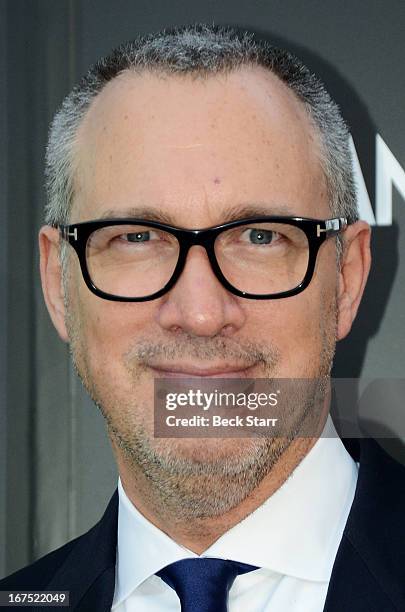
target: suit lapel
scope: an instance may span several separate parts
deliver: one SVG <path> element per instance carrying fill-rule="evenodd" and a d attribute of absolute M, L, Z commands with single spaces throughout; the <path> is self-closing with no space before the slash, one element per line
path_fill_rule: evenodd
<path fill-rule="evenodd" d="M 354 612 L 390 612 L 405 610 L 404 569 L 405 565 L 404 542 L 397 540 L 403 532 L 403 510 L 405 506 L 405 490 L 403 485 L 405 477 L 405 469 L 382 450 L 375 440 L 363 439 L 360 443 L 360 463 L 358 480 L 355 496 L 334 565 L 325 604 L 324 612 L 340 612 L 345 609 Z M 348 449 L 355 455 L 354 448 Z"/>

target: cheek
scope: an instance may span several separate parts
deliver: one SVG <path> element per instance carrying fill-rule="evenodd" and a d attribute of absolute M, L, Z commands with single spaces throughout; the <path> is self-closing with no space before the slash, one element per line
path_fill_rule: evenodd
<path fill-rule="evenodd" d="M 318 299 L 314 300 L 308 293 L 303 292 L 302 294 L 290 298 L 284 305 L 282 316 L 284 317 L 284 326 L 280 322 L 280 343 L 285 342 L 286 349 L 284 354 L 286 358 L 292 364 L 304 364 L 310 359 L 314 357 L 319 345 L 319 319 L 320 315 Z"/>
<path fill-rule="evenodd" d="M 105 300 L 91 293 L 84 283 L 80 282 L 77 288 L 73 307 L 75 314 L 76 329 L 80 335 L 79 342 L 89 367 L 93 372 L 106 375 L 110 378 L 115 375 L 122 377 L 123 363 L 123 356 L 137 341 L 139 337 L 146 334 L 151 327 L 151 309 L 148 303 L 124 303 Z"/>
<path fill-rule="evenodd" d="M 330 286 L 325 288 L 314 282 L 303 292 L 293 297 L 271 302 L 264 302 L 253 307 L 250 313 L 249 322 L 251 333 L 256 339 L 279 348 L 280 358 L 278 377 L 309 377 L 316 376 L 323 359 L 326 339 L 333 342 L 335 325 L 334 288 Z"/>
<path fill-rule="evenodd" d="M 130 304 L 108 301 L 92 296 L 86 305 L 83 309 L 87 323 L 88 332 L 88 336 L 92 341 L 94 345 L 104 349 L 109 353 L 122 353 L 127 348 L 133 345 L 139 335 L 150 327 L 150 312 L 145 305 L 135 304 Z"/>

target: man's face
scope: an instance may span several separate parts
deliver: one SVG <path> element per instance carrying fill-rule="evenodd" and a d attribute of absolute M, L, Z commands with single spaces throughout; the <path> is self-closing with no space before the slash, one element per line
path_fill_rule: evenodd
<path fill-rule="evenodd" d="M 321 218 L 330 218 L 325 181 L 320 165 L 320 145 L 301 104 L 277 78 L 259 68 L 245 70 L 200 80 L 189 77 L 124 74 L 109 83 L 95 100 L 80 129 L 72 223 L 101 218 L 163 214 L 170 224 L 185 228 L 202 228 L 221 224 L 233 209 L 241 209 L 240 219 L 251 215 L 242 211 L 245 207 L 261 208 L 262 213 Z M 329 240 L 321 246 L 313 279 L 306 291 L 290 298 L 275 300 L 253 300 L 236 297 L 223 288 L 212 272 L 205 250 L 197 245 L 190 250 L 183 274 L 171 291 L 158 299 L 140 304 L 105 301 L 92 294 L 84 284 L 76 257 L 71 254 L 65 284 L 66 320 L 74 361 L 87 389 L 100 406 L 107 421 L 119 465 L 154 463 L 170 473 L 174 481 L 176 468 L 191 476 L 196 465 L 204 464 L 213 484 L 215 470 L 222 474 L 231 461 L 235 475 L 239 466 L 244 479 L 256 456 L 268 454 L 265 472 L 284 449 L 278 441 L 236 440 L 219 441 L 179 440 L 158 440 L 153 438 L 153 378 L 174 373 L 233 375 L 240 377 L 308 378 L 325 376 L 329 372 L 336 336 L 336 305 L 337 277 L 335 241 Z M 235 494 L 228 505 L 236 502 Z"/>

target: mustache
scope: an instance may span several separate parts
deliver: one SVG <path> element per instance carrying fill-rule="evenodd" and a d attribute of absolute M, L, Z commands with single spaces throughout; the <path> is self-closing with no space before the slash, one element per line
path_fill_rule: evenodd
<path fill-rule="evenodd" d="M 157 340 L 141 339 L 124 354 L 124 361 L 133 367 L 135 363 L 141 366 L 146 366 L 158 360 L 166 362 L 184 360 L 196 360 L 210 362 L 221 360 L 241 363 L 245 367 L 261 364 L 267 368 L 273 367 L 279 362 L 281 354 L 279 349 L 274 345 L 255 342 L 216 337 L 210 338 L 194 337 L 185 334 L 181 337 Z"/>

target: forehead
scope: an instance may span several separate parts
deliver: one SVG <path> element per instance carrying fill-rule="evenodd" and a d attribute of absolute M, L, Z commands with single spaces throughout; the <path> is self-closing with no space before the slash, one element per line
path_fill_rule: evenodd
<path fill-rule="evenodd" d="M 327 214 L 325 181 L 320 164 L 320 146 L 317 131 L 312 125 L 301 102 L 278 78 L 267 71 L 256 67 L 204 78 L 176 75 L 124 73 L 110 82 L 94 100 L 79 129 L 76 154 L 75 201 L 72 216 L 73 221 L 102 217 L 107 212 L 120 216 L 131 209 L 158 210 L 175 224 L 192 227 L 221 223 L 229 207 L 256 205 L 268 212 L 313 216 Z"/>

